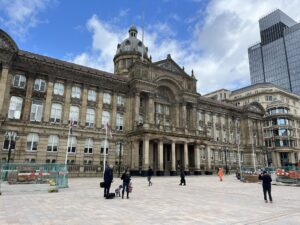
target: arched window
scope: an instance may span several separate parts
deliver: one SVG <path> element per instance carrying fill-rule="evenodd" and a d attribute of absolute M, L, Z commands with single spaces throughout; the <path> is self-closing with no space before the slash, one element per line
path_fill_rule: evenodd
<path fill-rule="evenodd" d="M 95 121 L 95 110 L 90 108 L 87 109 L 86 118 L 86 127 L 94 127 Z"/>
<path fill-rule="evenodd" d="M 36 121 L 40 122 L 42 120 L 43 112 L 43 102 L 38 100 L 34 100 L 32 101 L 30 117 L 30 121 Z"/>
<path fill-rule="evenodd" d="M 103 140 L 102 139 L 101 144 L 100 153 L 103 154 L 104 154 L 104 149 L 106 146 L 106 154 L 108 154 L 109 144 L 110 143 L 106 140 L 107 141 Z M 106 141 L 106 145 L 105 147 L 105 143 Z"/>
<path fill-rule="evenodd" d="M 12 96 L 10 100 L 10 102 L 8 114 L 8 118 L 11 119 L 20 119 L 22 107 L 23 99 L 20 97 Z"/>
<path fill-rule="evenodd" d="M 93 139 L 91 138 L 89 138 L 85 140 L 85 144 L 84 153 L 87 154 L 92 154 L 93 152 Z"/>
<path fill-rule="evenodd" d="M 71 153 L 75 153 L 76 151 L 77 144 L 77 140 L 76 137 L 71 137 L 68 144 L 68 152 Z"/>
<path fill-rule="evenodd" d="M 69 120 L 73 122 L 74 125 L 77 125 L 79 120 L 79 107 L 75 106 L 71 106 L 70 109 Z"/>
<path fill-rule="evenodd" d="M 38 134 L 34 133 L 30 133 L 29 135 L 28 133 L 27 140 L 27 146 L 26 150 L 29 151 L 36 151 L 37 149 L 38 144 L 39 140 L 39 138 Z"/>
<path fill-rule="evenodd" d="M 46 81 L 42 79 L 36 79 L 34 85 L 34 90 L 40 92 L 45 92 L 46 88 Z"/>
<path fill-rule="evenodd" d="M 57 103 L 53 103 L 51 109 L 51 111 L 50 122 L 55 123 L 59 123 L 61 122 L 62 106 L 61 104 Z"/>
<path fill-rule="evenodd" d="M 102 116 L 102 126 L 106 126 L 105 125 L 110 123 L 110 113 L 106 111 L 103 111 Z"/>
<path fill-rule="evenodd" d="M 57 152 L 58 147 L 59 143 L 59 139 L 57 135 L 50 135 L 48 139 L 48 142 L 47 151 L 56 152 Z"/>

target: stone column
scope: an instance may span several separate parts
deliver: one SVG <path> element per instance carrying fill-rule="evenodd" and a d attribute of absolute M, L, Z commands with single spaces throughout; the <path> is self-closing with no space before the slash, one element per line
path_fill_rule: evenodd
<path fill-rule="evenodd" d="M 46 100 L 44 104 L 44 119 L 43 117 L 44 122 L 49 122 L 50 115 L 51 111 L 52 102 L 53 86 L 54 86 L 53 83 L 53 79 L 51 78 L 49 78 L 47 86 Z"/>
<path fill-rule="evenodd" d="M 182 117 L 181 119 L 182 123 L 181 121 L 182 128 L 188 128 L 187 120 L 185 119 L 187 119 L 186 116 L 186 103 L 184 103 L 186 102 L 182 103 L 181 109 L 182 107 L 181 111 L 182 109 Z"/>
<path fill-rule="evenodd" d="M 195 166 L 195 170 L 194 175 L 201 175 L 200 167 L 201 163 L 200 156 L 200 151 L 199 144 L 195 144 L 194 149 L 194 154 Z"/>
<path fill-rule="evenodd" d="M 131 168 L 131 175 L 140 175 L 139 170 L 139 140 L 135 140 L 131 142 L 131 158 L 130 162 Z"/>
<path fill-rule="evenodd" d="M 135 101 L 134 114 L 134 122 L 135 122 L 134 126 L 138 125 L 139 120 L 139 116 L 140 100 L 140 93 L 135 93 L 135 99 L 134 103 Z"/>
<path fill-rule="evenodd" d="M 191 128 L 192 130 L 196 130 L 197 128 L 197 123 L 198 125 L 197 120 L 197 104 L 192 104 L 192 115 L 190 119 L 191 119 Z"/>
<path fill-rule="evenodd" d="M 97 105 L 96 116 L 96 128 L 101 128 L 102 126 L 102 119 L 103 103 L 103 93 L 100 89 L 98 95 L 98 96 L 97 100 L 98 99 Z"/>
<path fill-rule="evenodd" d="M 117 93 L 113 93 L 112 96 L 112 105 L 111 120 L 111 125 L 112 129 L 115 129 L 116 127 L 116 121 L 117 105 Z"/>
<path fill-rule="evenodd" d="M 145 135 L 143 142 L 143 157 L 142 174 L 143 176 L 147 176 L 148 169 L 149 165 L 149 138 L 146 136 Z"/>
<path fill-rule="evenodd" d="M 188 151 L 188 144 L 186 141 L 184 144 L 184 171 L 188 173 L 189 173 L 189 166 Z"/>
<path fill-rule="evenodd" d="M 294 152 L 290 152 L 289 154 L 290 158 L 289 156 L 290 160 L 290 162 L 294 164 L 295 162 L 295 156 Z"/>
<path fill-rule="evenodd" d="M 154 114 L 155 110 L 154 101 L 154 95 L 152 94 L 147 95 L 149 96 L 148 107 L 148 114 L 149 118 L 148 121 L 150 124 L 154 124 Z"/>
<path fill-rule="evenodd" d="M 164 159 L 163 154 L 164 156 L 163 152 L 164 154 L 163 149 L 163 141 L 161 140 L 159 140 L 158 147 L 158 167 L 157 176 L 162 176 L 164 175 L 163 160 Z"/>
<path fill-rule="evenodd" d="M 34 81 L 32 77 L 30 76 L 29 76 L 27 81 L 27 85 L 25 101 L 23 103 L 23 109 L 22 120 L 25 121 L 29 121 L 29 116 L 31 109 L 31 104 L 32 96 Z"/>
<path fill-rule="evenodd" d="M 0 102 L 0 106 L 1 118 L 6 118 L 8 113 L 9 103 L 9 97 L 10 97 L 9 93 L 11 85 L 9 75 L 9 66 L 4 64 L 2 64 L 2 69 L 0 83 L 0 97 L 1 95 Z M 24 102 L 23 103 L 24 105 Z"/>
<path fill-rule="evenodd" d="M 176 170 L 176 157 L 175 153 L 176 154 L 175 150 L 176 144 L 174 140 L 172 142 L 171 149 L 172 153 L 171 151 L 172 157 L 172 165 L 170 175 L 173 176 L 177 175 Z"/>
<path fill-rule="evenodd" d="M 206 146 L 206 154 L 207 158 L 206 156 L 207 162 L 207 168 L 206 166 L 207 170 L 211 170 L 211 150 L 209 146 Z"/>
<path fill-rule="evenodd" d="M 88 89 L 87 85 L 84 85 L 83 88 L 82 95 L 82 99 L 80 115 L 79 121 L 80 119 L 80 125 L 84 127 L 85 127 L 86 118 L 87 108 L 88 91 Z"/>
<path fill-rule="evenodd" d="M 175 109 L 174 107 L 175 111 L 174 113 L 175 119 L 174 117 L 175 121 L 175 126 L 178 127 L 180 126 L 180 115 L 179 111 L 180 113 L 180 108 L 178 103 L 177 103 L 174 105 Z M 171 111 L 170 113 L 172 113 Z"/>
<path fill-rule="evenodd" d="M 63 124 L 68 124 L 69 119 L 69 115 L 71 102 L 71 93 L 72 85 L 72 81 L 68 80 L 67 83 L 65 98 L 65 101 L 63 113 Z"/>

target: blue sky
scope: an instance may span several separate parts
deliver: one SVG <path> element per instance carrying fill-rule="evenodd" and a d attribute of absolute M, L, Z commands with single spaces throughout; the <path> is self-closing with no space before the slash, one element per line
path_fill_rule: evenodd
<path fill-rule="evenodd" d="M 13 37 L 20 49 L 100 69 L 109 72 L 113 72 L 113 57 L 115 53 L 117 44 L 127 37 L 127 31 L 131 24 L 136 24 L 139 30 L 139 36 L 141 40 L 142 10 L 144 14 L 145 34 L 145 44 L 149 49 L 149 53 L 152 57 L 153 61 L 162 60 L 170 53 L 172 57 L 180 66 L 184 66 L 187 74 L 193 69 L 198 80 L 197 90 L 202 94 L 222 88 L 233 90 L 250 84 L 247 50 L 249 46 L 259 40 L 258 19 L 278 7 L 299 22 L 300 15 L 297 11 L 300 7 L 300 0 L 289 0 L 288 6 L 284 0 L 151 0 L 112 0 L 108 1 L 90 0 L 0 0 L 0 27 Z"/>

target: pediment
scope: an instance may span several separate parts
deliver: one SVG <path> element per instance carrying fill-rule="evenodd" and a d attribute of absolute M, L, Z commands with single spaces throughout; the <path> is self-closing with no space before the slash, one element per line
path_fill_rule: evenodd
<path fill-rule="evenodd" d="M 0 49 L 12 52 L 17 52 L 18 50 L 18 48 L 16 44 L 13 40 L 7 33 L 0 29 Z"/>
<path fill-rule="evenodd" d="M 187 75 L 181 67 L 180 69 L 180 66 L 173 60 L 169 57 L 167 59 L 160 61 L 154 63 L 154 65 L 167 70 L 171 72 L 176 73 L 182 75 Z"/>

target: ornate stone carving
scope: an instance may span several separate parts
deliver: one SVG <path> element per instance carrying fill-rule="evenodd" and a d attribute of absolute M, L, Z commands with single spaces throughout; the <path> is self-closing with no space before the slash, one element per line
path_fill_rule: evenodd
<path fill-rule="evenodd" d="M 0 49 L 2 49 L 9 50 L 10 48 L 8 42 L 5 40 L 0 36 Z"/>

